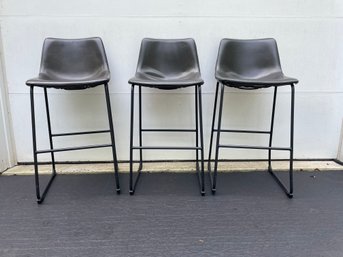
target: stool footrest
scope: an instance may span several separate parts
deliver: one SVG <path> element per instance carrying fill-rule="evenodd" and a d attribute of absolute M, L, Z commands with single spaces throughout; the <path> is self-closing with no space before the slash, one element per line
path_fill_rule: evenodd
<path fill-rule="evenodd" d="M 196 130 L 194 129 L 141 129 L 142 132 L 196 132 Z"/>
<path fill-rule="evenodd" d="M 135 146 L 131 148 L 134 150 L 140 149 L 151 150 L 200 150 L 203 148 L 199 147 L 176 147 L 160 146 Z"/>
<path fill-rule="evenodd" d="M 52 137 L 66 136 L 79 135 L 93 134 L 104 133 L 108 133 L 111 131 L 109 130 L 99 130 L 95 131 L 87 131 L 79 132 L 63 133 L 59 133 L 51 134 Z"/>
<path fill-rule="evenodd" d="M 221 145 L 221 144 L 217 146 L 219 147 L 226 148 L 231 148 L 248 149 L 252 149 L 269 150 L 274 150 L 287 151 L 291 151 L 292 149 L 288 147 L 271 147 L 257 146 L 239 145 Z"/>
<path fill-rule="evenodd" d="M 80 150 L 96 148 L 110 147 L 113 145 L 111 144 L 100 144 L 98 145 L 90 145 L 78 147 L 70 147 L 64 148 L 48 149 L 44 150 L 36 151 L 36 154 L 48 153 L 55 152 L 69 151 Z"/>
<path fill-rule="evenodd" d="M 237 133 L 251 133 L 255 134 L 253 133 L 260 134 L 271 134 L 271 132 L 270 131 L 266 131 L 250 130 L 237 130 L 225 129 L 221 129 L 220 132 L 224 132 Z M 218 130 L 217 129 L 213 129 L 214 132 L 218 132 Z"/>

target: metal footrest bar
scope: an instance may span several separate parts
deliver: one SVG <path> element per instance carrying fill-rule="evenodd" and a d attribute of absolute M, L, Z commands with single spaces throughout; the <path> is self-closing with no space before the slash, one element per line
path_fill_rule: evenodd
<path fill-rule="evenodd" d="M 237 130 L 221 129 L 220 132 L 224 132 L 237 133 L 246 133 L 261 134 L 269 134 L 272 132 L 268 131 L 264 131 L 250 130 Z M 215 129 L 214 128 L 213 132 L 217 132 L 219 130 Z"/>
<path fill-rule="evenodd" d="M 287 151 L 291 151 L 291 148 L 283 147 L 270 147 L 256 146 L 240 145 L 218 145 L 218 147 L 227 148 L 232 148 L 247 149 L 251 149 L 268 150 L 274 150 Z"/>
<path fill-rule="evenodd" d="M 201 150 L 201 147 L 175 147 L 159 146 L 135 146 L 131 148 L 134 150 L 144 149 L 147 150 Z"/>
<path fill-rule="evenodd" d="M 140 131 L 145 132 L 196 132 L 196 130 L 194 129 L 143 129 Z"/>
<path fill-rule="evenodd" d="M 101 144 L 99 145 L 91 145 L 79 147 L 72 147 L 64 148 L 48 149 L 44 150 L 36 151 L 36 154 L 40 154 L 54 152 L 71 151 L 76 150 L 80 150 L 96 148 L 111 147 L 113 146 L 110 144 Z"/>
<path fill-rule="evenodd" d="M 99 130 L 97 131 L 89 131 L 79 132 L 63 133 L 59 133 L 51 134 L 52 138 L 53 137 L 67 136 L 80 135 L 94 134 L 105 133 L 110 133 L 110 130 Z"/>

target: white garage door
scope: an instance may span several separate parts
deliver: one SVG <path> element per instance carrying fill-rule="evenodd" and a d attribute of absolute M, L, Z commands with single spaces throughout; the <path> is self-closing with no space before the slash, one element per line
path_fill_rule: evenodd
<path fill-rule="evenodd" d="M 9 167 L 9 160 L 8 147 L 6 135 L 5 130 L 5 125 L 2 101 L 1 96 L 0 99 L 0 173 Z"/>

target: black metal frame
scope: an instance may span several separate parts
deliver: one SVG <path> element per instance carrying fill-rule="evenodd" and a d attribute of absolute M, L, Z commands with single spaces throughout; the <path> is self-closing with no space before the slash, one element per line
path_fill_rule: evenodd
<path fill-rule="evenodd" d="M 245 130 L 230 130 L 221 128 L 221 124 L 223 104 L 224 93 L 226 85 L 218 81 L 216 87 L 214 106 L 213 112 L 211 132 L 208 163 L 208 168 L 211 185 L 212 193 L 215 194 L 216 190 L 216 186 L 219 155 L 219 148 L 232 148 L 249 149 L 268 150 L 268 170 L 269 172 L 282 189 L 289 198 L 293 198 L 293 169 L 294 135 L 294 111 L 295 93 L 294 84 L 290 84 L 291 88 L 291 97 L 290 132 L 290 147 L 272 147 L 272 142 L 274 126 L 275 109 L 276 103 L 277 90 L 277 86 L 274 86 L 273 102 L 272 106 L 271 125 L 269 131 Z M 220 144 L 220 136 L 221 132 L 238 133 L 268 134 L 269 134 L 269 143 L 268 147 L 259 146 L 237 145 L 224 145 Z M 289 190 L 287 188 L 272 170 L 272 155 L 271 157 L 272 150 L 286 151 L 290 151 L 289 166 Z M 215 157 L 214 162 L 213 177 L 211 174 L 211 162 L 213 138 L 214 132 L 218 132 L 217 133 L 215 148 Z M 215 122 L 216 118 L 218 97 L 219 85 L 221 85 L 220 100 L 219 105 L 218 116 L 217 129 L 215 129 Z"/>
<path fill-rule="evenodd" d="M 202 113 L 201 85 L 195 85 L 195 119 L 196 125 L 195 129 L 147 129 L 143 128 L 142 123 L 142 86 L 133 84 L 131 86 L 131 106 L 130 129 L 130 179 L 129 192 L 131 196 L 135 193 L 136 187 L 140 177 L 143 166 L 143 150 L 196 150 L 196 168 L 200 190 L 201 195 L 205 195 L 204 178 L 204 149 L 203 136 Z M 195 133 L 196 139 L 196 147 L 180 147 L 158 146 L 143 146 L 143 132 L 158 132 Z M 134 128 L 134 104 L 135 86 L 138 86 L 139 91 L 138 93 L 139 99 L 138 97 L 139 127 L 139 146 L 133 146 Z M 133 150 L 139 150 L 140 159 L 139 160 L 139 166 L 137 172 L 136 178 L 134 180 L 133 171 Z M 201 166 L 199 169 L 199 150 L 200 152 L 200 162 Z M 199 144 L 199 135 L 200 137 L 200 147 Z"/>
<path fill-rule="evenodd" d="M 41 204 L 44 200 L 49 189 L 56 175 L 55 159 L 54 152 L 68 151 L 81 150 L 87 149 L 108 147 L 112 147 L 113 160 L 114 164 L 114 169 L 116 185 L 116 192 L 120 195 L 120 189 L 119 178 L 118 169 L 119 171 L 116 151 L 113 124 L 109 93 L 108 88 L 108 83 L 104 84 L 106 101 L 109 124 L 109 130 L 87 131 L 81 132 L 63 133 L 59 133 L 53 134 L 51 127 L 49 106 L 48 99 L 47 91 L 47 87 L 44 87 L 44 92 L 46 112 L 47 118 L 49 137 L 50 145 L 50 149 L 42 150 L 37 151 L 36 125 L 35 121 L 34 90 L 34 86 L 30 86 L 31 114 L 32 129 L 33 147 L 34 166 L 35 176 L 35 183 L 36 191 L 37 203 Z M 98 133 L 110 133 L 111 140 L 111 144 L 87 145 L 89 146 L 74 147 L 60 148 L 54 149 L 53 144 L 53 137 L 68 136 L 94 134 Z M 46 186 L 41 194 L 39 178 L 38 154 L 51 153 L 52 174 Z"/>

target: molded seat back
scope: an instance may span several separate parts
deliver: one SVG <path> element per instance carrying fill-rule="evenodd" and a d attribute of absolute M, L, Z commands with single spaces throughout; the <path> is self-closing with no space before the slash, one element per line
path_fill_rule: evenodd
<path fill-rule="evenodd" d="M 44 42 L 42 53 L 40 72 L 40 77 L 46 77 L 57 80 L 83 80 L 98 74 L 105 73 L 109 73 L 109 70 L 106 56 L 103 44 L 101 39 L 97 37 L 93 38 L 79 39 L 65 39 L 47 38 Z"/>
<path fill-rule="evenodd" d="M 219 48 L 216 69 L 216 78 L 220 79 L 224 77 L 239 77 L 247 79 L 258 79 L 273 74 L 283 74 L 281 68 L 276 40 L 271 38 L 269 39 L 243 40 L 231 39 L 222 39 Z"/>
<path fill-rule="evenodd" d="M 195 42 L 193 39 L 152 39 L 146 38 L 142 40 L 136 74 L 144 74 L 154 78 L 154 79 L 159 78 L 162 80 L 175 80 L 192 75 L 200 75 L 200 71 L 199 64 Z"/>

